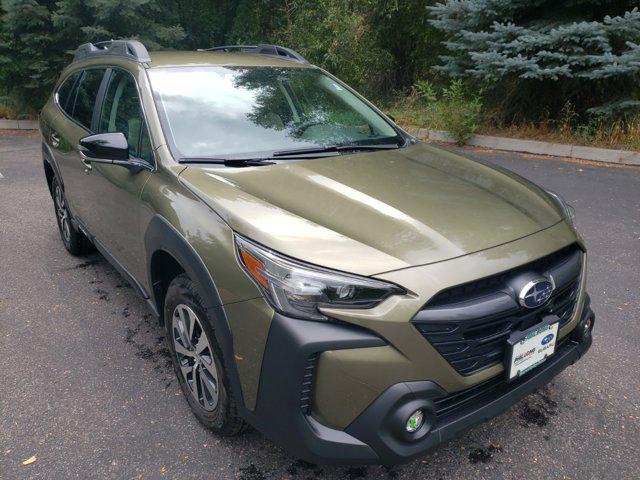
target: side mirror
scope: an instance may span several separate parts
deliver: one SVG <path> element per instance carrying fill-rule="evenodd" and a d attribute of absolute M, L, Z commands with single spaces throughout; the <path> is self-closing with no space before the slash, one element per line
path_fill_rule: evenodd
<path fill-rule="evenodd" d="M 103 163 L 119 163 L 123 161 L 129 162 L 129 148 L 127 140 L 124 134 L 120 132 L 114 133 L 102 133 L 88 136 L 80 139 L 81 154 L 89 160 L 94 161 L 105 160 L 109 161 Z"/>

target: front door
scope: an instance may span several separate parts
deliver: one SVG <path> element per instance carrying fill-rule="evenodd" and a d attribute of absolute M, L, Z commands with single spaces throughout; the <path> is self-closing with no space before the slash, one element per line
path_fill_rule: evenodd
<path fill-rule="evenodd" d="M 87 177 L 92 199 L 89 204 L 93 221 L 93 233 L 102 245 L 130 275 L 138 279 L 144 279 L 146 274 L 145 267 L 146 260 L 143 241 L 143 233 L 140 226 L 141 211 L 140 194 L 154 167 L 153 154 L 135 80 L 129 72 L 114 67 L 108 71 L 101 105 L 96 107 L 99 111 L 96 117 L 95 133 L 120 132 L 127 137 L 130 157 L 144 161 L 148 168 L 133 170 L 117 165 L 94 163 L 90 165 L 90 171 Z"/>

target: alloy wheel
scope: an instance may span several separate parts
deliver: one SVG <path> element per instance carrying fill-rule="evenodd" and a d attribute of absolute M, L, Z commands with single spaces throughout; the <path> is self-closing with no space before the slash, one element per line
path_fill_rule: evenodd
<path fill-rule="evenodd" d="M 65 244 L 69 244 L 71 240 L 70 219 L 64 195 L 60 186 L 56 183 L 55 190 L 55 204 L 56 212 Z"/>
<path fill-rule="evenodd" d="M 200 320 L 193 310 L 185 304 L 178 304 L 174 310 L 172 317 L 173 344 L 182 375 L 190 393 L 200 406 L 209 411 L 214 410 L 218 404 L 219 392 L 219 379 L 211 345 Z"/>

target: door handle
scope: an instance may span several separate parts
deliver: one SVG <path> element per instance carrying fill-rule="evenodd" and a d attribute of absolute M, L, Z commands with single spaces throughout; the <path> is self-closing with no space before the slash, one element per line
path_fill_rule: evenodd
<path fill-rule="evenodd" d="M 59 146 L 60 142 L 60 138 L 56 133 L 52 132 L 50 135 L 50 139 L 52 146 L 56 148 Z"/>
<path fill-rule="evenodd" d="M 92 168 L 91 159 L 82 152 L 82 150 L 78 149 L 79 154 L 81 158 L 82 163 L 84 167 L 84 173 L 89 174 L 92 170 Z"/>

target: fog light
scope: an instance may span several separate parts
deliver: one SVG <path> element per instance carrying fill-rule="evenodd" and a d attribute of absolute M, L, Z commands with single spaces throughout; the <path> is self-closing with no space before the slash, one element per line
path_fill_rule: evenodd
<path fill-rule="evenodd" d="M 417 410 L 409 417 L 406 423 L 406 428 L 405 426 L 407 432 L 412 433 L 416 432 L 423 425 L 424 419 L 424 415 L 422 410 Z"/>
<path fill-rule="evenodd" d="M 583 342 L 590 339 L 592 335 L 595 322 L 595 315 L 591 309 L 587 306 L 582 318 L 580 322 L 573 331 L 571 335 L 571 339 L 577 342 Z"/>

